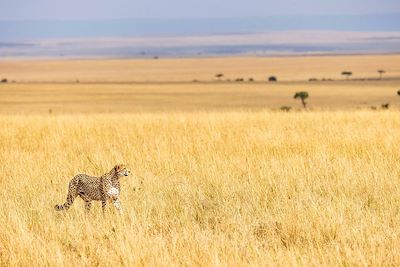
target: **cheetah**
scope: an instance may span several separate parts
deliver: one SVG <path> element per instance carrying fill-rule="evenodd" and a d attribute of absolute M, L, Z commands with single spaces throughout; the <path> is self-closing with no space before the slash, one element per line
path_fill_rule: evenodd
<path fill-rule="evenodd" d="M 92 201 L 101 201 L 103 214 L 108 200 L 110 200 L 118 211 L 122 212 L 121 204 L 119 199 L 120 191 L 120 177 L 127 176 L 131 173 L 124 165 L 116 165 L 110 172 L 106 173 L 100 177 L 94 177 L 83 174 L 78 174 L 70 181 L 68 191 L 67 199 L 65 203 L 61 205 L 55 205 L 56 211 L 68 210 L 73 203 L 76 197 L 79 196 L 85 201 L 85 209 L 88 213 L 92 205 Z"/>

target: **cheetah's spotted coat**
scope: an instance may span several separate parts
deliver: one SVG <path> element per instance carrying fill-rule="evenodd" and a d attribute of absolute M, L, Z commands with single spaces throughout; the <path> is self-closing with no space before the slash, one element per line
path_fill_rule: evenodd
<path fill-rule="evenodd" d="M 85 206 L 86 212 L 90 210 L 93 201 L 101 201 L 102 203 L 103 213 L 109 199 L 120 212 L 121 210 L 121 204 L 119 199 L 120 191 L 121 191 L 119 177 L 128 176 L 130 172 L 124 165 L 116 165 L 111 171 L 99 177 L 94 177 L 83 174 L 77 175 L 70 181 L 68 191 L 67 200 L 64 204 L 55 206 L 55 209 L 59 211 L 64 210 L 68 210 L 73 203 L 76 197 L 79 196 L 85 201 Z"/>

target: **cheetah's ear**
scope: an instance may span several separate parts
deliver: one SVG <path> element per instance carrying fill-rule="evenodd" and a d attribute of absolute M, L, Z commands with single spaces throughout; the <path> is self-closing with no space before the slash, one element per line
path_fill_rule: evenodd
<path fill-rule="evenodd" d="M 114 170 L 117 171 L 118 171 L 120 167 L 118 166 L 120 165 L 115 165 Z"/>

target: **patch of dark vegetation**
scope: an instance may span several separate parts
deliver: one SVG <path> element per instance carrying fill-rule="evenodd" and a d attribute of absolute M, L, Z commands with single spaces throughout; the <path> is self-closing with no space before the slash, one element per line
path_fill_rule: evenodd
<path fill-rule="evenodd" d="M 350 71 L 343 71 L 341 74 L 344 76 L 346 76 L 346 80 L 349 80 L 350 76 L 352 76 L 353 73 Z"/>
<path fill-rule="evenodd" d="M 383 109 L 387 109 L 385 110 L 389 109 L 390 105 L 390 103 L 385 103 L 381 105 L 382 110 Z"/>
<path fill-rule="evenodd" d="M 280 109 L 281 111 L 288 112 L 293 108 L 289 106 L 281 106 Z"/>
<path fill-rule="evenodd" d="M 270 76 L 268 79 L 269 82 L 277 82 L 278 81 L 276 76 Z"/>
<path fill-rule="evenodd" d="M 379 80 L 382 80 L 383 76 L 384 72 L 385 73 L 387 72 L 384 70 L 379 70 L 377 71 L 379 74 Z"/>
<path fill-rule="evenodd" d="M 215 75 L 215 76 L 217 80 L 221 80 L 221 78 L 225 75 L 223 73 L 219 73 Z"/>
<path fill-rule="evenodd" d="M 309 97 L 309 93 L 306 91 L 299 91 L 301 92 L 296 92 L 293 98 L 296 99 L 300 99 L 304 108 L 305 109 L 307 105 L 306 99 Z"/>

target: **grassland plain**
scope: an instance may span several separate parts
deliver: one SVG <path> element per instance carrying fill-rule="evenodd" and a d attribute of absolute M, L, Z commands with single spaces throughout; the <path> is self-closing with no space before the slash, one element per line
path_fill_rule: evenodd
<path fill-rule="evenodd" d="M 203 81 L 212 81 L 219 72 L 224 74 L 223 80 L 242 78 L 247 79 L 252 78 L 258 81 L 266 81 L 270 75 L 276 75 L 280 81 L 305 81 L 311 78 L 323 79 L 342 79 L 342 71 L 353 71 L 352 79 L 379 78 L 377 71 L 381 69 L 386 71 L 384 77 L 391 78 L 400 78 L 400 55 L 392 55 L 309 56 L 289 57 L 231 57 L 201 58 L 168 58 L 155 60 L 151 59 L 70 59 L 56 60 L 52 59 L 44 60 L 0 60 L 0 72 L 1 78 L 7 78 L 11 81 L 24 82 L 74 82 L 78 81 L 83 82 L 190 82 L 194 80 Z"/>
<path fill-rule="evenodd" d="M 65 113 L 72 114 L 87 113 L 132 113 L 155 112 L 185 112 L 208 111 L 249 110 L 278 109 L 282 106 L 290 106 L 294 109 L 302 109 L 301 102 L 292 98 L 296 91 L 308 91 L 310 95 L 308 107 L 313 110 L 345 110 L 366 109 L 372 106 L 379 107 L 385 103 L 390 103 L 390 109 L 400 109 L 400 98 L 397 94 L 397 90 L 400 90 L 400 80 L 383 80 L 379 81 L 298 82 L 262 83 L 178 83 L 100 84 L 54 84 L 50 83 L 42 84 L 0 84 L 0 113 L 9 114 L 52 113 L 56 114 Z"/>
<path fill-rule="evenodd" d="M 273 266 L 316 265 L 400 265 L 400 186 L 400 115 L 394 111 L 324 111 L 284 113 L 267 111 L 227 111 L 217 112 L 77 115 L 0 115 L 0 190 L 2 198 L 0 205 L 0 265 L 55 265 L 59 266 L 86 265 L 108 266 L 118 264 L 133 266 L 146 265 L 266 265 Z M 67 214 L 58 213 L 52 209 L 54 205 L 65 200 L 68 180 L 76 173 L 100 175 L 111 168 L 116 163 L 127 163 L 134 174 L 122 181 L 122 200 L 124 214 L 119 216 L 109 209 L 105 218 L 101 215 L 101 207 L 97 203 L 89 215 L 85 217 L 82 201 L 78 200 Z"/>

